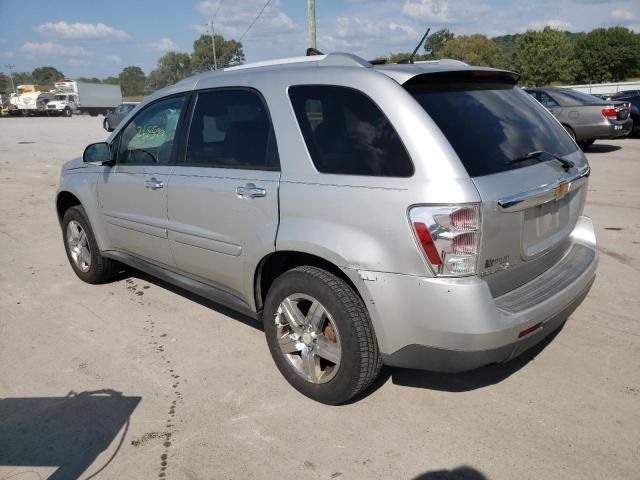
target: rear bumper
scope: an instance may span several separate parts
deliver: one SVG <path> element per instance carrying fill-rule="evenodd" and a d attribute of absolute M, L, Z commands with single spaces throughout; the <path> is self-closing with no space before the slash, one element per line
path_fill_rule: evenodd
<path fill-rule="evenodd" d="M 604 121 L 598 124 L 581 126 L 581 128 L 576 128 L 575 133 L 578 140 L 603 139 L 608 139 L 620 137 L 628 135 L 631 131 L 633 126 L 633 121 L 630 117 L 625 120 L 617 121 L 602 120 Z"/>
<path fill-rule="evenodd" d="M 477 277 L 454 279 L 423 278 L 366 271 L 364 286 L 363 298 L 370 299 L 368 305 L 385 365 L 448 372 L 466 371 L 488 364 L 508 361 L 535 345 L 559 327 L 583 300 L 593 283 L 598 262 L 598 256 L 592 222 L 586 217 L 581 216 L 572 234 L 572 247 L 556 265 L 530 282 L 497 298 L 492 297 L 486 282 Z"/>

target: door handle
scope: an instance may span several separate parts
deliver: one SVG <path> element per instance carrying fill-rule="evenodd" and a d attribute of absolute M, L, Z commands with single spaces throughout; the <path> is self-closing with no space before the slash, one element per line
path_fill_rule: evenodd
<path fill-rule="evenodd" d="M 145 188 L 152 190 L 156 190 L 164 187 L 164 182 L 155 178 L 150 178 L 152 179 L 149 179 L 144 182 Z"/>
<path fill-rule="evenodd" d="M 237 195 L 243 198 L 252 198 L 265 197 L 267 193 L 265 189 L 257 187 L 252 183 L 248 183 L 244 186 L 237 187 L 236 191 Z"/>

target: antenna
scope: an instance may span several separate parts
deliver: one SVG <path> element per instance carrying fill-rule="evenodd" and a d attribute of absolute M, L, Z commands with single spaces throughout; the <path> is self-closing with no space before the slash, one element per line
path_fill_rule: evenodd
<path fill-rule="evenodd" d="M 413 60 L 417 53 L 419 49 L 424 43 L 430 31 L 430 27 L 429 27 L 416 47 L 408 59 L 403 59 L 399 61 L 398 60 L 398 64 L 413 64 L 414 62 Z"/>

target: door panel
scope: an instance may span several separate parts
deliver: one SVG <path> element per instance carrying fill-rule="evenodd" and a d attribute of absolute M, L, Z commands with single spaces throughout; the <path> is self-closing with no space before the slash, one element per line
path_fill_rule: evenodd
<path fill-rule="evenodd" d="M 172 174 L 168 200 L 168 231 L 170 247 L 179 269 L 190 275 L 200 277 L 215 286 L 239 296 L 248 303 L 252 304 L 252 286 L 255 267 L 262 257 L 275 250 L 275 242 L 278 224 L 278 191 L 280 172 L 272 171 L 254 171 L 200 167 L 176 166 Z M 237 189 L 245 187 L 252 183 L 256 188 L 263 190 L 264 195 L 252 198 L 238 195 Z"/>
<path fill-rule="evenodd" d="M 173 263 L 168 245 L 167 234 L 167 190 L 172 166 L 121 165 L 117 165 L 105 171 L 98 181 L 99 202 L 109 240 L 109 248 L 124 251 L 168 266 Z"/>

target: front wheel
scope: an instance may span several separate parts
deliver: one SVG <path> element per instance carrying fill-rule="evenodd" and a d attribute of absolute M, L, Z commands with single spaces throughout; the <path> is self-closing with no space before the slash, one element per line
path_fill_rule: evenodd
<path fill-rule="evenodd" d="M 72 112 L 71 109 L 67 108 L 65 108 L 64 112 L 64 116 L 66 117 L 70 117 L 72 116 Z"/>
<path fill-rule="evenodd" d="M 341 404 L 365 390 L 379 374 L 382 364 L 374 331 L 364 304 L 354 291 L 345 281 L 331 273 L 315 267 L 304 266 L 290 270 L 276 279 L 268 292 L 264 312 L 264 330 L 271 354 L 279 370 L 291 385 L 303 394 L 317 401 L 327 404 Z"/>
<path fill-rule="evenodd" d="M 63 217 L 62 230 L 65 249 L 68 259 L 76 275 L 85 282 L 93 284 L 105 282 L 115 276 L 118 270 L 118 264 L 113 260 L 102 257 L 85 211 L 80 205 L 68 209 Z"/>

